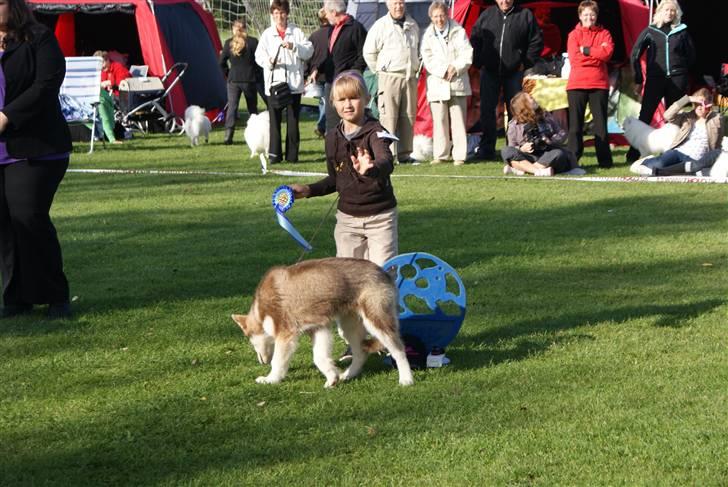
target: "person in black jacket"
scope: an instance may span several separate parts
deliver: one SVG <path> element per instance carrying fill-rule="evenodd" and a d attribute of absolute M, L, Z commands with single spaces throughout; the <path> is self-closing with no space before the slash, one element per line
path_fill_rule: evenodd
<path fill-rule="evenodd" d="M 255 63 L 254 57 L 258 42 L 256 38 L 247 35 L 244 19 L 238 19 L 232 23 L 233 36 L 225 41 L 220 58 L 220 65 L 227 78 L 227 108 L 225 119 L 225 133 L 224 144 L 228 145 L 232 144 L 236 121 L 238 117 L 238 109 L 241 93 L 245 96 L 247 108 L 250 114 L 257 114 L 257 84 L 262 78 L 261 68 Z"/>
<path fill-rule="evenodd" d="M 642 94 L 642 101 L 639 118 L 643 123 L 650 124 L 661 99 L 665 97 L 665 106 L 668 107 L 687 94 L 689 86 L 689 69 L 695 60 L 695 49 L 686 25 L 681 23 L 682 11 L 676 0 L 663 0 L 657 7 L 653 16 L 653 23 L 643 30 L 634 45 L 631 55 L 631 60 L 634 72 L 635 92 L 638 97 Z M 638 150 L 631 147 L 626 156 L 628 164 L 636 161 L 640 155 Z M 641 57 L 646 51 L 646 81 L 642 76 Z M 644 81 L 644 94 L 642 92 Z"/>
<path fill-rule="evenodd" d="M 345 71 L 354 70 L 363 73 L 367 66 L 362 53 L 364 43 L 367 35 L 367 31 L 362 24 L 346 13 L 346 2 L 342 0 L 324 0 L 324 8 L 329 24 L 329 54 L 319 68 L 319 72 L 324 72 L 326 77 L 326 87 L 324 95 L 328 99 L 330 92 L 331 84 L 336 76 Z M 333 129 L 338 125 L 340 119 L 333 104 L 329 103 L 326 108 L 326 131 Z"/>
<path fill-rule="evenodd" d="M 319 99 L 318 108 L 319 114 L 314 132 L 318 137 L 323 137 L 326 130 L 325 124 L 327 100 L 323 93 L 325 85 L 325 73 L 319 71 L 319 66 L 322 66 L 328 56 L 328 41 L 330 29 L 325 10 L 322 7 L 318 12 L 318 16 L 320 28 L 311 34 L 309 37 L 314 49 L 314 55 L 307 61 L 306 78 L 306 85 L 315 84 L 320 85 L 322 95 Z"/>
<path fill-rule="evenodd" d="M 542 33 L 531 11 L 514 5 L 514 0 L 496 0 L 497 7 L 491 7 L 482 12 L 471 31 L 471 43 L 474 49 L 473 66 L 480 68 L 480 117 L 482 136 L 478 150 L 477 159 L 484 160 L 498 160 L 495 150 L 496 138 L 496 110 L 502 87 L 506 104 L 509 110 L 512 97 L 521 90 L 524 69 L 531 67 L 539 57 L 543 47 L 543 38 Z"/>
<path fill-rule="evenodd" d="M 47 28 L 36 22 L 24 0 L 0 0 L 0 83 L 5 87 L 0 92 L 0 217 L 0 271 L 2 275 L 3 306 L 0 310 L 0 319 L 30 313 L 34 304 L 48 304 L 48 318 L 64 318 L 71 316 L 68 282 L 64 273 L 61 249 L 49 212 L 56 191 L 66 172 L 72 147 L 69 129 L 61 111 L 58 94 L 65 75 L 65 59 L 54 36 Z"/>

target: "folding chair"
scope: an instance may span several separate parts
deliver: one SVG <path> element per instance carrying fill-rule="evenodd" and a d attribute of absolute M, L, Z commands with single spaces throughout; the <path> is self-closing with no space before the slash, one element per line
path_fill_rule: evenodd
<path fill-rule="evenodd" d="M 69 124 L 84 124 L 91 123 L 90 149 L 89 154 L 93 153 L 96 130 L 96 121 L 100 99 L 102 58 L 90 56 L 91 57 L 66 57 L 66 74 L 60 90 L 61 105 L 69 106 L 69 101 L 73 108 L 69 110 L 64 107 L 64 115 Z"/>

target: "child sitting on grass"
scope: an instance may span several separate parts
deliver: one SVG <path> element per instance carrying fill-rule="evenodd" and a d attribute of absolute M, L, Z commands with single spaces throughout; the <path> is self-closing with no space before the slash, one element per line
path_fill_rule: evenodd
<path fill-rule="evenodd" d="M 293 184 L 294 197 L 313 197 L 326 195 L 338 191 L 339 197 L 334 234 L 337 257 L 346 257 L 367 259 L 381 266 L 388 260 L 398 254 L 398 219 L 397 204 L 390 178 L 393 168 L 393 158 L 390 148 L 392 137 L 375 118 L 365 111 L 370 98 L 362 76 L 357 71 L 345 71 L 334 80 L 331 90 L 331 100 L 341 120 L 337 128 L 326 133 L 325 148 L 328 177 L 309 185 Z"/>

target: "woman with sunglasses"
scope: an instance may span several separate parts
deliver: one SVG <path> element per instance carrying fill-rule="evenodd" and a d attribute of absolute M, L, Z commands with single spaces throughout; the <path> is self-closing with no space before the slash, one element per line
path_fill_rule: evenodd
<path fill-rule="evenodd" d="M 693 173 L 705 167 L 704 161 L 709 152 L 720 148 L 723 131 L 721 115 L 712 111 L 712 92 L 706 88 L 702 88 L 690 96 L 686 95 L 671 105 L 665 113 L 665 118 L 668 122 L 678 125 L 680 129 L 671 145 L 671 149 L 656 157 L 650 156 L 639 160 L 634 163 L 631 169 L 635 173 L 646 176 L 685 173 Z M 682 108 L 692 102 L 694 109 L 689 112 L 681 112 Z"/>

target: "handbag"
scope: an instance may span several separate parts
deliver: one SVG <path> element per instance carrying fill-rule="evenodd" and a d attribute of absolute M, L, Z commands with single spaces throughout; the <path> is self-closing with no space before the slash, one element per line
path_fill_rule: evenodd
<path fill-rule="evenodd" d="M 282 108 L 292 104 L 292 94 L 289 86 L 286 81 L 280 82 L 273 84 L 273 76 L 278 59 L 279 52 L 282 46 L 279 46 L 274 59 L 274 63 L 271 71 L 270 86 L 270 93 L 268 101 L 271 108 Z M 287 67 L 286 69 L 286 80 L 287 78 Z"/>

